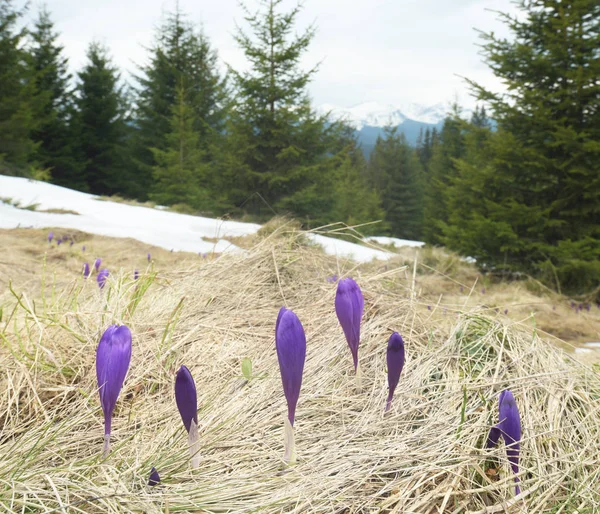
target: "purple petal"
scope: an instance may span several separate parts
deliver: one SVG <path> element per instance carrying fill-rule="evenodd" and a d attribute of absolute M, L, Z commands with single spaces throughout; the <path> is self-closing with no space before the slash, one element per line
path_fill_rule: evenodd
<path fill-rule="evenodd" d="M 97 276 L 97 280 L 98 286 L 102 289 L 103 289 L 106 283 L 109 273 L 108 269 L 104 268 L 99 272 Z"/>
<path fill-rule="evenodd" d="M 405 351 L 404 342 L 401 336 L 395 331 L 391 336 L 388 342 L 387 351 L 388 386 L 389 390 L 386 407 L 386 411 L 389 410 L 395 389 L 398 383 L 405 361 Z"/>
<path fill-rule="evenodd" d="M 147 259 L 149 263 L 151 259 L 151 254 L 149 253 L 147 253 Z"/>
<path fill-rule="evenodd" d="M 510 390 L 506 390 L 501 393 L 499 400 L 499 424 L 497 425 L 502 435 L 505 442 L 507 454 L 513 472 L 517 475 L 519 471 L 519 458 L 521 434 L 521 424 L 519 411 L 514 396 Z M 521 489 L 517 485 L 517 495 Z M 515 482 L 520 480 L 515 475 Z"/>
<path fill-rule="evenodd" d="M 55 233 L 51 232 L 48 235 L 48 242 L 50 243 L 53 239 L 54 238 L 54 234 Z"/>
<path fill-rule="evenodd" d="M 97 273 L 101 264 L 102 260 L 101 258 L 97 258 L 95 261 L 94 266 L 96 270 Z"/>
<path fill-rule="evenodd" d="M 335 301 L 335 308 L 338 319 L 343 330 L 348 344 L 352 353 L 355 371 L 357 369 L 358 363 L 358 350 L 360 339 L 360 325 L 364 308 L 364 299 L 361 291 L 357 283 L 351 278 L 347 278 L 339 281 Z"/>
<path fill-rule="evenodd" d="M 132 348 L 132 341 L 130 329 L 126 326 L 111 325 L 105 331 L 98 346 L 96 356 L 96 369 L 100 398 L 105 420 L 105 434 L 110 434 L 112 414 L 119 394 L 123 385 L 130 363 Z"/>
<path fill-rule="evenodd" d="M 152 467 L 148 483 L 148 485 L 153 487 L 154 486 L 158 485 L 160 482 L 160 477 L 155 467 Z"/>
<path fill-rule="evenodd" d="M 276 324 L 276 347 L 284 392 L 288 406 L 288 418 L 292 427 L 294 424 L 296 407 L 299 397 L 306 354 L 306 340 L 304 330 L 300 321 L 294 312 L 288 309 L 282 308 L 279 313 Z"/>
<path fill-rule="evenodd" d="M 197 412 L 197 393 L 195 383 L 189 370 L 186 366 L 182 365 L 176 374 L 175 391 L 176 403 L 186 430 L 189 434 L 192 420 L 198 425 Z"/>
<path fill-rule="evenodd" d="M 84 278 L 88 278 L 90 275 L 90 268 L 88 263 L 86 261 L 83 266 L 83 274 Z"/>
<path fill-rule="evenodd" d="M 496 426 L 495 426 L 491 428 L 486 444 L 486 448 L 491 448 L 496 446 L 501 433 L 498 427 Z"/>

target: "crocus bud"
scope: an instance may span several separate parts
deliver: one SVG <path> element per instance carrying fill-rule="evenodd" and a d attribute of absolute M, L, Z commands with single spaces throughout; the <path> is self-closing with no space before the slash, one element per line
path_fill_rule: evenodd
<path fill-rule="evenodd" d="M 519 470 L 519 458 L 521 434 L 521 426 L 519 410 L 514 397 L 510 390 L 503 390 L 499 397 L 499 423 L 491 429 L 487 442 L 487 448 L 492 447 L 496 445 L 501 434 L 506 446 L 507 456 L 511 466 L 513 473 L 515 473 L 516 491 L 516 495 L 520 494 L 520 490 L 518 474 Z"/>
<path fill-rule="evenodd" d="M 134 280 L 137 280 L 139 277 L 139 273 L 137 269 L 135 269 L 134 272 Z"/>
<path fill-rule="evenodd" d="M 54 237 L 54 233 L 51 231 L 50 233 L 49 231 L 48 238 L 48 242 L 51 243 Z"/>
<path fill-rule="evenodd" d="M 83 266 L 83 274 L 84 278 L 88 278 L 91 272 L 90 273 L 90 268 L 88 263 L 86 261 Z"/>
<path fill-rule="evenodd" d="M 176 374 L 175 389 L 175 393 L 176 403 L 184 425 L 188 433 L 188 444 L 192 461 L 192 468 L 199 468 L 198 444 L 199 442 L 198 429 L 197 406 L 197 393 L 195 383 L 189 370 L 186 366 L 182 365 Z"/>
<path fill-rule="evenodd" d="M 335 308 L 337 316 L 352 354 L 355 370 L 358 374 L 358 350 L 360 339 L 360 325 L 364 308 L 364 301 L 362 293 L 357 283 L 351 278 L 346 278 L 339 281 L 335 301 Z"/>
<path fill-rule="evenodd" d="M 155 467 L 152 467 L 148 483 L 148 485 L 152 487 L 158 485 L 160 482 L 160 477 Z"/>
<path fill-rule="evenodd" d="M 104 415 L 105 431 L 104 454 L 108 454 L 110 450 L 110 439 L 112 415 L 129 367 L 132 350 L 132 339 L 130 330 L 127 326 L 110 325 L 102 336 L 96 352 L 96 370 L 101 404 Z"/>
<path fill-rule="evenodd" d="M 61 244 L 62 242 L 62 238 L 59 238 L 56 240 L 57 246 Z"/>
<path fill-rule="evenodd" d="M 405 361 L 405 348 L 403 338 L 395 331 L 391 336 L 388 342 L 387 351 L 388 386 L 389 390 L 385 411 L 389 410 L 393 398 L 394 392 L 397 386 Z"/>
<path fill-rule="evenodd" d="M 72 238 L 70 241 L 70 246 L 72 247 L 74 245 L 74 241 Z"/>
<path fill-rule="evenodd" d="M 149 263 L 151 260 L 151 255 L 148 251 L 147 255 L 147 259 Z"/>
<path fill-rule="evenodd" d="M 84 244 L 82 247 L 82 252 L 85 252 L 86 251 L 86 247 Z"/>
<path fill-rule="evenodd" d="M 276 323 L 275 336 L 276 348 L 284 392 L 288 407 L 288 414 L 285 425 L 285 450 L 284 461 L 291 464 L 295 459 L 294 449 L 293 428 L 296 408 L 300 392 L 306 353 L 306 340 L 303 326 L 294 312 L 283 307 L 279 311 Z"/>
<path fill-rule="evenodd" d="M 94 264 L 94 266 L 97 273 L 101 264 L 102 260 L 101 258 L 96 258 Z"/>
<path fill-rule="evenodd" d="M 98 286 L 102 289 L 103 289 L 106 283 L 109 273 L 108 269 L 104 268 L 99 272 L 97 276 L 97 280 Z"/>

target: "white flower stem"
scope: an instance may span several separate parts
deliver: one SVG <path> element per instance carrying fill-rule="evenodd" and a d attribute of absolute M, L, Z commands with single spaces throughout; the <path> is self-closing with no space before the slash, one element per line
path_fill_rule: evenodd
<path fill-rule="evenodd" d="M 105 434 L 104 436 L 103 455 L 105 458 L 109 455 L 110 451 L 110 434 Z"/>
<path fill-rule="evenodd" d="M 356 385 L 358 389 L 362 389 L 362 371 L 359 363 L 358 365 L 357 363 L 356 374 Z"/>
<path fill-rule="evenodd" d="M 295 464 L 296 460 L 295 445 L 294 434 L 294 430 L 286 414 L 284 422 L 284 462 L 289 465 Z"/>
<path fill-rule="evenodd" d="M 199 439 L 198 428 L 193 419 L 191 422 L 190 429 L 188 435 L 188 443 L 191 460 L 192 468 L 197 470 L 199 467 L 200 456 L 199 455 Z"/>

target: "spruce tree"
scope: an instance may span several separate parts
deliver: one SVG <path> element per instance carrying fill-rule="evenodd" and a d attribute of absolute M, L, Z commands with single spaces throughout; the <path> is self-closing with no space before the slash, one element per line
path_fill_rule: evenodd
<path fill-rule="evenodd" d="M 404 135 L 398 133 L 396 127 L 386 127 L 383 138 L 378 138 L 374 149 L 370 157 L 369 168 L 370 181 L 381 197 L 386 220 L 394 236 L 410 239 L 418 239 L 422 238 L 423 212 L 423 170 L 419 159 L 416 150 L 408 144 Z"/>
<path fill-rule="evenodd" d="M 237 196 L 231 199 L 233 203 L 258 215 L 271 216 L 274 209 L 289 211 L 307 220 L 316 211 L 320 211 L 324 198 L 319 194 L 326 186 L 319 186 L 332 166 L 330 147 L 335 129 L 327 126 L 326 118 L 316 115 L 310 104 L 306 89 L 317 68 L 302 70 L 299 63 L 314 36 L 314 28 L 310 27 L 300 34 L 294 35 L 294 28 L 300 9 L 299 5 L 286 13 L 280 12 L 282 0 L 261 0 L 261 11 L 253 14 L 247 12 L 246 20 L 250 27 L 250 33 L 239 30 L 235 38 L 249 62 L 249 70 L 244 72 L 232 70 L 237 96 L 229 128 L 232 151 L 239 161 L 226 178 Z"/>
<path fill-rule="evenodd" d="M 27 31 L 22 25 L 23 10 L 15 9 L 11 0 L 2 0 L 0 4 L 0 164 L 2 173 L 11 174 L 26 174 L 29 166 L 33 160 L 37 146 L 32 138 L 32 134 L 36 127 L 37 122 L 35 118 L 35 87 L 33 74 L 28 62 L 28 56 L 24 48 Z"/>
<path fill-rule="evenodd" d="M 203 155 L 200 143 L 200 135 L 194 128 L 195 117 L 194 110 L 190 105 L 186 90 L 181 85 L 177 92 L 176 102 L 172 109 L 172 115 L 170 121 L 170 131 L 167 136 L 166 149 L 152 148 L 156 164 L 154 168 L 154 186 L 149 198 L 154 201 L 164 205 L 184 204 L 196 210 L 208 211 L 211 207 L 206 187 L 207 165 L 203 163 Z"/>
<path fill-rule="evenodd" d="M 89 44 L 87 55 L 88 61 L 78 74 L 77 97 L 77 114 L 74 120 L 74 124 L 77 136 L 76 144 L 79 157 L 85 165 L 84 172 L 90 192 L 103 195 L 121 194 L 127 196 L 135 185 L 127 161 L 126 147 L 129 130 L 127 118 L 127 100 L 118 71 L 111 61 L 106 48 L 97 42 Z"/>
<path fill-rule="evenodd" d="M 490 265 L 540 273 L 559 288 L 574 290 L 592 290 L 600 285 L 600 101 L 600 4 L 595 0 L 529 0 L 519 2 L 520 16 L 500 15 L 512 33 L 512 39 L 501 38 L 494 34 L 483 34 L 483 53 L 491 69 L 507 86 L 506 93 L 496 94 L 471 81 L 476 98 L 488 104 L 499 130 L 489 143 L 486 167 L 470 166 L 469 162 L 462 163 L 461 182 L 478 184 L 480 208 L 461 221 L 464 230 L 459 234 L 448 232 L 448 243 L 459 249 L 466 241 L 480 251 L 473 253 Z M 485 237 L 485 246 L 478 244 L 484 233 L 499 233 L 496 243 Z"/>
<path fill-rule="evenodd" d="M 138 196 L 142 197 L 153 188 L 153 170 L 156 163 L 156 150 L 165 150 L 169 147 L 168 134 L 172 132 L 173 109 L 178 107 L 178 87 L 186 91 L 186 102 L 193 116 L 192 129 L 197 133 L 204 163 L 213 163 L 221 157 L 222 140 L 229 102 L 226 80 L 218 70 L 218 57 L 205 34 L 186 19 L 185 14 L 178 10 L 167 14 L 162 25 L 158 28 L 153 46 L 149 50 L 149 63 L 141 67 L 137 77 L 136 102 L 136 130 L 134 146 L 140 186 Z"/>
<path fill-rule="evenodd" d="M 73 90 L 70 84 L 71 76 L 68 72 L 68 60 L 63 54 L 63 47 L 57 43 L 58 34 L 54 30 L 54 25 L 46 8 L 42 8 L 35 23 L 35 27 L 31 35 L 32 43 L 30 51 L 30 61 L 33 71 L 35 86 L 37 127 L 31 136 L 38 145 L 35 158 L 39 166 L 50 170 L 53 183 L 84 191 L 88 189 L 81 164 L 75 159 L 73 144 L 74 136 L 70 123 L 74 114 Z"/>

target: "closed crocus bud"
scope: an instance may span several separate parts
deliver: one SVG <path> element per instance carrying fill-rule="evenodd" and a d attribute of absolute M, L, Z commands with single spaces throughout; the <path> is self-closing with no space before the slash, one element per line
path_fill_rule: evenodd
<path fill-rule="evenodd" d="M 182 365 L 179 369 L 176 375 L 175 388 L 175 393 L 176 403 L 184 425 L 188 433 L 188 444 L 192 461 L 192 467 L 195 469 L 199 467 L 199 463 L 198 446 L 199 442 L 197 410 L 197 393 L 195 383 L 189 370 L 186 366 Z"/>
<path fill-rule="evenodd" d="M 139 273 L 137 269 L 135 269 L 134 272 L 134 280 L 138 280 L 139 276 Z"/>
<path fill-rule="evenodd" d="M 148 251 L 147 255 L 147 259 L 149 263 L 151 260 L 151 255 Z"/>
<path fill-rule="evenodd" d="M 352 354 L 354 367 L 360 381 L 358 357 L 358 351 L 360 340 L 360 326 L 364 308 L 364 301 L 362 293 L 357 283 L 351 278 L 346 278 L 339 281 L 336 294 L 335 303 L 335 308 L 337 316 Z"/>
<path fill-rule="evenodd" d="M 97 280 L 98 286 L 102 289 L 103 289 L 106 283 L 109 273 L 108 269 L 104 268 L 99 272 L 97 276 Z"/>
<path fill-rule="evenodd" d="M 306 353 L 306 338 L 302 324 L 294 312 L 283 307 L 279 311 L 276 323 L 275 336 L 276 348 L 284 392 L 288 408 L 288 414 L 285 424 L 285 448 L 284 461 L 292 464 L 295 460 L 293 428 L 296 409 L 301 387 Z"/>
<path fill-rule="evenodd" d="M 94 266 L 97 273 L 101 264 L 102 260 L 101 258 L 96 258 L 94 264 Z"/>
<path fill-rule="evenodd" d="M 129 367 L 132 350 L 132 337 L 128 326 L 110 325 L 102 336 L 96 352 L 96 370 L 101 404 L 104 415 L 105 431 L 104 452 L 105 456 L 109 453 L 112 415 Z"/>
<path fill-rule="evenodd" d="M 54 233 L 53 232 L 49 232 L 48 237 L 48 242 L 51 243 L 54 237 Z"/>
<path fill-rule="evenodd" d="M 63 240 L 61 239 L 63 238 L 59 238 L 56 240 L 57 246 L 61 244 Z"/>
<path fill-rule="evenodd" d="M 389 390 L 385 411 L 389 411 L 393 397 L 396 388 L 405 362 L 405 351 L 404 342 L 401 336 L 395 331 L 391 336 L 388 342 L 387 351 L 388 386 Z"/>
<path fill-rule="evenodd" d="M 499 423 L 491 429 L 487 442 L 487 448 L 492 447 L 496 445 L 501 435 L 506 445 L 507 456 L 513 472 L 515 473 L 516 491 L 516 495 L 520 494 L 520 490 L 518 474 L 519 470 L 519 458 L 521 434 L 521 424 L 519 411 L 514 396 L 510 390 L 504 390 L 499 397 Z"/>
<path fill-rule="evenodd" d="M 148 482 L 148 485 L 152 487 L 158 485 L 160 482 L 160 477 L 155 467 L 152 467 Z"/>
<path fill-rule="evenodd" d="M 91 272 L 90 273 L 90 268 L 88 263 L 86 261 L 83 266 L 83 274 L 84 278 L 88 278 Z"/>

